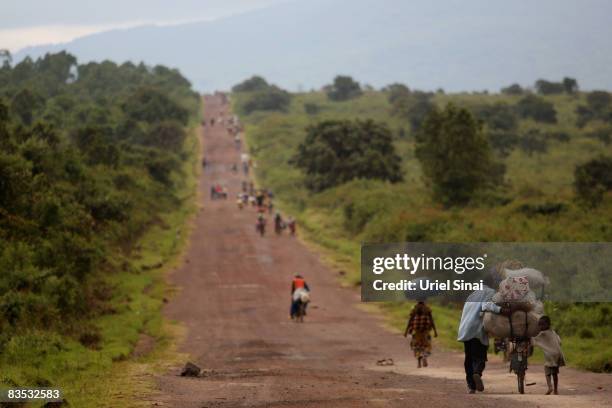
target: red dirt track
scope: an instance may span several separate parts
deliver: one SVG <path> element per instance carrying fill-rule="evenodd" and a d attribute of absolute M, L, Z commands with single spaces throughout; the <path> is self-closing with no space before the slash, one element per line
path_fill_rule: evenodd
<path fill-rule="evenodd" d="M 341 287 L 333 271 L 323 265 L 318 256 L 292 236 L 275 236 L 270 215 L 265 238 L 257 235 L 255 229 L 256 212 L 253 208 L 238 209 L 235 202 L 244 176 L 231 170 L 233 164 L 240 165 L 239 152 L 223 126 L 203 127 L 202 141 L 208 165 L 199 180 L 201 210 L 194 221 L 194 227 L 184 264 L 172 274 L 171 282 L 180 289 L 164 310 L 166 317 L 182 323 L 188 331 L 178 350 L 190 354 L 190 360 L 205 370 L 200 378 L 179 377 L 180 365 L 157 378 L 160 392 L 152 405 L 168 407 L 436 407 L 587 407 L 611 406 L 612 376 L 561 369 L 560 379 L 562 395 L 545 397 L 543 367 L 533 365 L 528 372 L 528 382 L 537 381 L 524 396 L 516 395 L 516 381 L 498 361 L 490 361 L 483 377 L 486 389 L 484 394 L 468 395 L 464 381 L 462 355 L 435 349 L 428 368 L 417 370 L 406 339 L 384 327 L 381 317 L 359 308 L 359 296 L 356 290 Z M 312 301 L 303 325 L 288 320 L 291 277 L 298 272 L 304 275 L 312 290 Z M 229 114 L 229 106 L 222 104 L 219 97 L 208 95 L 205 99 L 205 121 Z M 209 200 L 210 185 L 216 182 L 227 185 L 230 194 L 227 200 Z M 378 367 L 375 363 L 382 358 L 394 358 L 395 366 Z"/>

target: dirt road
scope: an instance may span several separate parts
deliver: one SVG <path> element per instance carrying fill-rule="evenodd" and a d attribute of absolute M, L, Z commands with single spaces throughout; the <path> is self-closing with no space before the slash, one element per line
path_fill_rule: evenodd
<path fill-rule="evenodd" d="M 611 406 L 612 376 L 583 373 L 568 369 L 561 370 L 561 395 L 544 397 L 543 367 L 534 366 L 529 369 L 529 380 L 538 384 L 528 388 L 528 395 L 516 395 L 515 378 L 498 362 L 490 361 L 484 376 L 486 392 L 468 396 L 464 382 L 462 355 L 435 350 L 429 368 L 417 370 L 406 340 L 400 335 L 384 328 L 380 317 L 361 310 L 357 291 L 340 287 L 333 273 L 320 262 L 319 258 L 296 239 L 288 236 L 276 236 L 270 227 L 263 238 L 256 235 L 254 226 L 256 217 L 254 209 L 238 210 L 234 200 L 244 176 L 231 170 L 232 164 L 239 164 L 239 152 L 225 129 L 217 124 L 202 131 L 206 158 L 209 163 L 199 182 L 202 210 L 197 217 L 185 262 L 172 276 L 172 281 L 180 290 L 164 309 L 167 317 L 183 323 L 189 332 L 179 349 L 189 354 L 192 361 L 206 370 L 201 378 L 180 377 L 178 366 L 158 378 L 160 393 L 152 403 L 156 406 L 181 407 L 375 407 L 379 406 L 476 407 L 596 407 Z M 298 272 L 304 275 L 312 289 L 313 298 L 305 324 L 298 324 L 288 320 L 291 277 Z M 217 97 L 206 97 L 205 102 L 205 120 L 229 114 Z M 230 193 L 228 201 L 209 199 L 210 183 L 227 184 Z M 382 358 L 392 358 L 396 365 L 381 367 L 375 363 Z"/>

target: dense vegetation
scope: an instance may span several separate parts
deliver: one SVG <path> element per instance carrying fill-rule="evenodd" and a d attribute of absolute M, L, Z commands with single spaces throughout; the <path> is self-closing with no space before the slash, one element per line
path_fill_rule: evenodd
<path fill-rule="evenodd" d="M 361 85 L 349 76 L 340 75 L 335 77 L 333 83 L 325 87 L 325 90 L 329 99 L 333 101 L 345 101 L 354 98 L 358 97 L 362 94 Z"/>
<path fill-rule="evenodd" d="M 275 85 L 269 84 L 266 80 L 259 76 L 254 76 L 233 87 L 233 92 L 239 92 L 243 94 L 240 105 L 236 109 L 242 114 L 249 114 L 256 111 L 286 111 L 290 103 L 291 95 L 286 91 Z"/>
<path fill-rule="evenodd" d="M 392 133 L 385 125 L 371 120 L 363 121 L 326 121 L 307 128 L 305 141 L 299 145 L 298 150 L 292 161 L 295 165 L 303 170 L 306 175 L 305 184 L 311 191 L 320 191 L 358 178 L 386 180 L 393 182 L 401 181 L 402 177 L 400 166 L 401 158 L 396 154 L 392 139 Z"/>
<path fill-rule="evenodd" d="M 184 164 L 191 153 L 185 150 L 188 122 L 196 115 L 199 99 L 178 71 L 161 66 L 152 67 L 127 63 L 119 65 L 108 61 L 79 65 L 73 56 L 63 52 L 45 56 L 35 61 L 27 59 L 13 66 L 7 58 L 0 70 L 0 262 L 0 351 L 4 358 L 1 382 L 24 385 L 49 384 L 54 380 L 38 367 L 36 376 L 26 370 L 30 361 L 22 353 L 35 353 L 25 345 L 37 344 L 39 353 L 60 353 L 74 340 L 89 348 L 99 350 L 108 342 L 96 322 L 101 316 L 117 315 L 116 329 L 129 331 L 120 324 L 117 296 L 122 295 L 114 278 L 121 273 L 140 274 L 129 258 L 137 251 L 138 238 L 162 221 L 161 215 L 183 206 L 178 193 L 183 186 Z M 24 369 L 10 375 L 7 366 Z M 10 359 L 16 359 L 20 362 L 13 366 Z"/>
<path fill-rule="evenodd" d="M 325 91 L 294 94 L 288 113 L 257 112 L 245 117 L 249 147 L 257 162 L 257 178 L 262 186 L 273 189 L 284 210 L 297 218 L 302 230 L 328 251 L 347 283 L 359 284 L 359 254 L 361 242 L 437 241 L 443 242 L 498 241 L 609 241 L 612 237 L 612 202 L 609 183 L 610 141 L 603 136 L 612 123 L 606 114 L 612 107 L 605 91 L 581 92 L 569 81 L 567 91 L 547 94 L 514 85 L 500 94 L 478 93 L 445 94 L 413 90 L 402 84 L 393 84 L 380 91 L 365 91 L 362 96 L 343 101 L 331 101 Z M 401 158 L 403 181 L 394 183 L 363 177 L 314 193 L 307 188 L 309 175 L 290 161 L 313 128 L 328 121 L 357 120 L 383 122 L 392 131 L 395 149 Z M 610 370 L 612 366 L 611 324 L 609 305 L 548 304 L 547 311 L 553 318 L 553 325 L 561 332 L 570 364 L 598 371 Z M 454 346 L 460 309 L 436 306 L 445 344 Z M 477 188 L 464 195 L 450 184 L 438 183 L 456 177 Z M 406 305 L 386 305 L 399 326 L 407 315 Z M 467 148 L 455 164 L 445 163 L 449 150 Z M 462 147 L 455 133 L 470 136 Z M 584 109 L 598 113 L 580 121 Z M 444 143 L 436 145 L 431 138 L 442 137 Z M 473 158 L 466 154 L 469 149 L 477 149 Z M 243 97 L 240 93 L 234 96 L 238 105 Z M 453 173 L 464 168 L 468 175 Z M 490 178 L 482 178 L 488 166 Z"/>

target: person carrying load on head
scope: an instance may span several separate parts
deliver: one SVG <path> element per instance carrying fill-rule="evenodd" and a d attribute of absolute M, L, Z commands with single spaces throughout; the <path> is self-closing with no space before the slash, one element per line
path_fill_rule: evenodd
<path fill-rule="evenodd" d="M 293 319 L 297 313 L 301 297 L 301 295 L 304 291 L 308 293 L 310 292 L 310 289 L 304 278 L 300 274 L 296 274 L 292 280 L 291 289 L 291 297 L 290 318 Z"/>

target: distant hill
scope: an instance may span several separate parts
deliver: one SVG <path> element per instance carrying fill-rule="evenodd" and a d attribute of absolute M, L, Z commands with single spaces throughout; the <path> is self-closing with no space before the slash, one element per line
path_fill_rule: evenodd
<path fill-rule="evenodd" d="M 65 48 L 81 60 L 145 61 L 150 64 L 158 63 L 177 67 L 201 90 L 224 89 L 253 74 L 259 74 L 284 87 L 292 89 L 320 87 L 339 73 L 349 74 L 361 81 L 379 87 L 399 80 L 415 88 L 451 90 L 496 90 L 513 82 L 529 85 L 539 78 L 560 79 L 564 76 L 576 77 L 583 88 L 612 88 L 612 23 L 612 2 L 605 0 L 516 0 L 503 2 L 487 0 L 310 0 L 286 3 L 213 21 L 172 26 L 150 26 L 105 32 L 83 37 L 66 44 L 27 48 L 17 53 L 15 60 L 19 61 L 26 55 L 35 56 Z"/>

